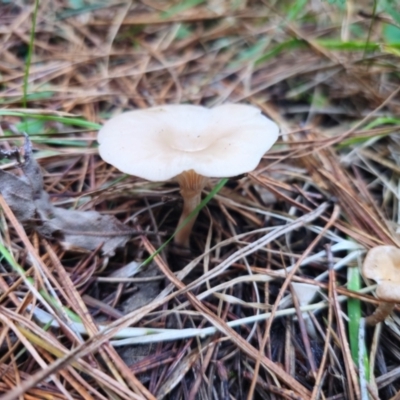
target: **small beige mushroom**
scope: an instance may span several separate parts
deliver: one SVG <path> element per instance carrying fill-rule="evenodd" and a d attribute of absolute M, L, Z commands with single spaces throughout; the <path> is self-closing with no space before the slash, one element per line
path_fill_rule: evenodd
<path fill-rule="evenodd" d="M 263 115 L 260 110 L 252 106 L 235 104 L 226 104 L 211 109 L 193 105 L 167 105 L 123 113 L 107 121 L 98 133 L 99 153 L 102 158 L 122 171 L 152 181 L 166 181 L 174 178 L 180 185 L 180 192 L 184 200 L 183 212 L 179 222 L 179 226 L 199 204 L 201 200 L 201 193 L 209 177 L 219 178 L 235 176 L 255 169 L 264 153 L 274 144 L 278 137 L 279 129 L 275 123 Z M 195 217 L 175 234 L 175 243 L 183 247 L 189 247 L 189 239 Z"/>
<path fill-rule="evenodd" d="M 375 325 L 385 320 L 390 314 L 396 303 L 400 303 L 400 249 L 393 246 L 378 246 L 369 250 L 362 267 L 362 274 L 364 278 L 371 279 L 377 282 L 376 297 L 382 301 L 374 313 L 366 318 L 367 325 Z"/>

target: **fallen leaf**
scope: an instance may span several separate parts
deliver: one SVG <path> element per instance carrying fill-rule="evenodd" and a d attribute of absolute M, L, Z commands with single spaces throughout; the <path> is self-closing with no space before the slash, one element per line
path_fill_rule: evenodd
<path fill-rule="evenodd" d="M 32 149 L 30 139 L 26 136 L 24 148 L 24 161 L 20 162 L 21 151 L 0 152 L 0 158 L 15 157 L 19 162 L 19 166 L 24 174 L 20 177 L 0 169 L 0 192 L 20 222 L 27 227 L 31 227 L 46 238 L 59 240 L 65 249 L 72 250 L 93 250 L 102 245 L 101 251 L 104 255 L 111 256 L 115 253 L 116 248 L 124 246 L 134 232 L 112 216 L 102 215 L 96 211 L 84 211 L 63 209 L 52 205 L 48 193 L 44 191 L 43 178 L 38 164 L 32 155 Z"/>

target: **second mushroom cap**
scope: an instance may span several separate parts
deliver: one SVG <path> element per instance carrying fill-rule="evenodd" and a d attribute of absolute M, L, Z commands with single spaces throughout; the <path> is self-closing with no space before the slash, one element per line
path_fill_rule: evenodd
<path fill-rule="evenodd" d="M 393 246 L 390 246 L 376 246 L 369 251 L 364 261 L 362 269 L 362 273 L 364 277 L 376 281 L 378 285 L 376 291 L 377 297 L 384 301 L 391 302 L 400 302 L 400 249 Z"/>

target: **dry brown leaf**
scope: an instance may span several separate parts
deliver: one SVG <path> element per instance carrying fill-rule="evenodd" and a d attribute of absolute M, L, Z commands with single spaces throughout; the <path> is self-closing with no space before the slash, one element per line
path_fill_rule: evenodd
<path fill-rule="evenodd" d="M 102 254 L 110 256 L 115 253 L 116 248 L 124 246 L 134 232 L 112 216 L 102 215 L 96 211 L 89 211 L 69 210 L 53 206 L 48 195 L 43 188 L 43 178 L 38 164 L 32 155 L 31 142 L 27 136 L 24 147 L 24 161 L 19 164 L 24 175 L 20 177 L 0 169 L 0 192 L 21 223 L 25 226 L 33 227 L 38 233 L 47 238 L 59 240 L 64 248 L 71 250 L 93 250 L 102 245 Z M 20 160 L 20 150 L 10 152 L 0 152 L 0 157 L 7 157 L 14 156 Z"/>

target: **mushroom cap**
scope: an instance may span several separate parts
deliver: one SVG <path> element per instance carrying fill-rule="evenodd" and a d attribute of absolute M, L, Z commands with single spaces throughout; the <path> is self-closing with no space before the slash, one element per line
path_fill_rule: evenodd
<path fill-rule="evenodd" d="M 362 275 L 366 278 L 376 281 L 378 285 L 376 292 L 377 297 L 384 301 L 393 302 L 400 302 L 400 249 L 393 246 L 378 246 L 369 250 L 362 267 Z"/>
<path fill-rule="evenodd" d="M 261 114 L 260 110 L 252 106 L 236 104 L 225 104 L 211 109 L 193 105 L 167 105 L 123 113 L 107 121 L 98 133 L 99 153 L 102 158 L 122 171 L 152 181 L 162 181 L 170 179 L 188 170 L 193 170 L 199 174 L 208 177 L 228 177 L 238 175 L 255 169 L 264 153 L 274 144 L 278 137 L 279 128 L 273 121 Z"/>

